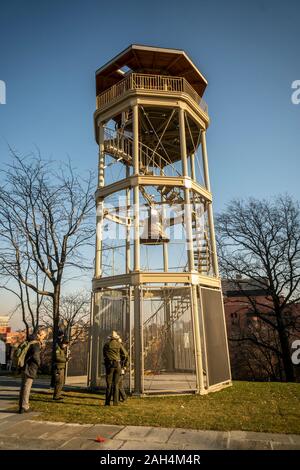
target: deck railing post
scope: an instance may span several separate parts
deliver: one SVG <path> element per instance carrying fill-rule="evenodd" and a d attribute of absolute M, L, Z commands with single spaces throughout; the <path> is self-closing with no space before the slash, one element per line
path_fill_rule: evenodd
<path fill-rule="evenodd" d="M 186 92 L 194 100 L 195 100 L 202 110 L 206 113 L 208 113 L 208 108 L 205 102 L 187 81 L 184 77 L 172 77 L 161 75 L 140 74 L 133 72 L 132 73 L 123 79 L 123 80 L 97 96 L 96 104 L 98 109 L 106 105 L 111 101 L 118 97 L 122 96 L 127 90 L 140 89 L 178 92 Z"/>

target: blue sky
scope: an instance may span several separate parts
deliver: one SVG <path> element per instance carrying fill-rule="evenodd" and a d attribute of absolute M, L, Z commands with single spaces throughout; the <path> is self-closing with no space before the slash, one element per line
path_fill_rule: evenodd
<path fill-rule="evenodd" d="M 187 52 L 208 80 L 208 87 L 204 97 L 208 104 L 211 122 L 207 135 L 208 152 L 215 211 L 220 211 L 232 197 L 267 197 L 285 191 L 300 199 L 299 171 L 300 149 L 300 106 L 291 103 L 292 81 L 300 79 L 300 57 L 299 50 L 300 28 L 300 2 L 296 0 L 207 1 L 197 0 L 176 1 L 153 0 L 149 3 L 135 0 L 109 2 L 100 0 L 11 0 L 0 4 L 0 79 L 7 83 L 7 104 L 0 106 L 0 162 L 8 160 L 7 143 L 24 155 L 38 146 L 45 157 L 63 160 L 69 155 L 76 166 L 82 170 L 96 167 L 97 151 L 93 133 L 93 113 L 95 105 L 94 73 L 96 69 L 131 43 L 137 43 L 183 49 Z"/>

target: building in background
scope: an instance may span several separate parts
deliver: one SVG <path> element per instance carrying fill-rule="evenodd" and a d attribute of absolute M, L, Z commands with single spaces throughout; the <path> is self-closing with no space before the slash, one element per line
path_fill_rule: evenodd
<path fill-rule="evenodd" d="M 265 288 L 253 287 L 253 281 L 238 279 L 241 289 L 239 289 L 234 281 L 223 280 L 222 284 L 223 288 L 225 312 L 232 374 L 233 380 L 276 381 L 281 381 L 285 380 L 280 356 L 275 352 L 281 349 L 276 331 L 260 318 L 255 309 L 267 318 L 272 314 L 272 300 L 269 295 L 267 283 Z M 293 326 L 289 330 L 289 337 L 290 347 L 295 339 L 300 339 L 300 304 L 296 303 L 287 309 L 284 316 L 286 321 Z M 300 366 L 295 366 L 296 381 L 300 381 Z"/>
<path fill-rule="evenodd" d="M 11 329 L 9 326 L 9 316 L 2 316 L 4 315 L 0 316 L 0 337 L 3 341 L 7 342 L 7 337 L 8 339 L 10 332 L 11 334 Z"/>
<path fill-rule="evenodd" d="M 1 358 L 0 362 L 2 365 L 2 369 L 7 369 L 11 370 L 12 361 L 15 345 L 18 345 L 23 339 L 24 335 L 19 333 L 12 332 L 12 330 L 9 324 L 9 316 L 0 316 L 0 330 L 1 352 Z"/>

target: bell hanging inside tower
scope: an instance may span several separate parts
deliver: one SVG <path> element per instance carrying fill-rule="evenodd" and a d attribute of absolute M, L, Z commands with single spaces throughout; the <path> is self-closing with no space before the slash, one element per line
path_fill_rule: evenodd
<path fill-rule="evenodd" d="M 104 386 L 105 371 L 102 354 L 103 346 L 111 330 L 116 330 L 121 336 L 130 356 L 129 370 L 125 378 L 125 384 L 130 392 L 138 395 L 158 393 L 208 393 L 232 384 L 223 304 L 216 249 L 206 141 L 206 133 L 209 123 L 208 107 L 202 98 L 208 82 L 184 51 L 139 45 L 131 45 L 96 71 L 96 110 L 94 115 L 95 137 L 99 146 L 96 231 L 95 271 L 93 281 L 93 302 L 89 373 L 89 386 L 94 387 Z"/>

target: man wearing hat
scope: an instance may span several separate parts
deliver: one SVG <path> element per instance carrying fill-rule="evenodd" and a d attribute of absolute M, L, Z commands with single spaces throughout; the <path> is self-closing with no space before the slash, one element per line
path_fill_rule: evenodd
<path fill-rule="evenodd" d="M 127 358 L 128 354 L 121 342 L 119 340 L 120 338 L 116 331 L 112 331 L 112 333 L 108 340 L 104 346 L 103 351 L 104 362 L 106 370 L 106 396 L 105 405 L 109 406 L 113 394 L 113 402 L 114 406 L 117 406 L 119 401 L 119 382 L 121 374 L 121 358 Z"/>
<path fill-rule="evenodd" d="M 65 372 L 66 364 L 69 359 L 68 357 L 67 350 L 69 342 L 65 336 L 59 335 L 57 343 L 55 353 L 55 362 L 54 366 L 55 374 L 55 384 L 54 389 L 53 400 L 61 400 L 63 399 L 61 395 L 65 380 Z"/>

